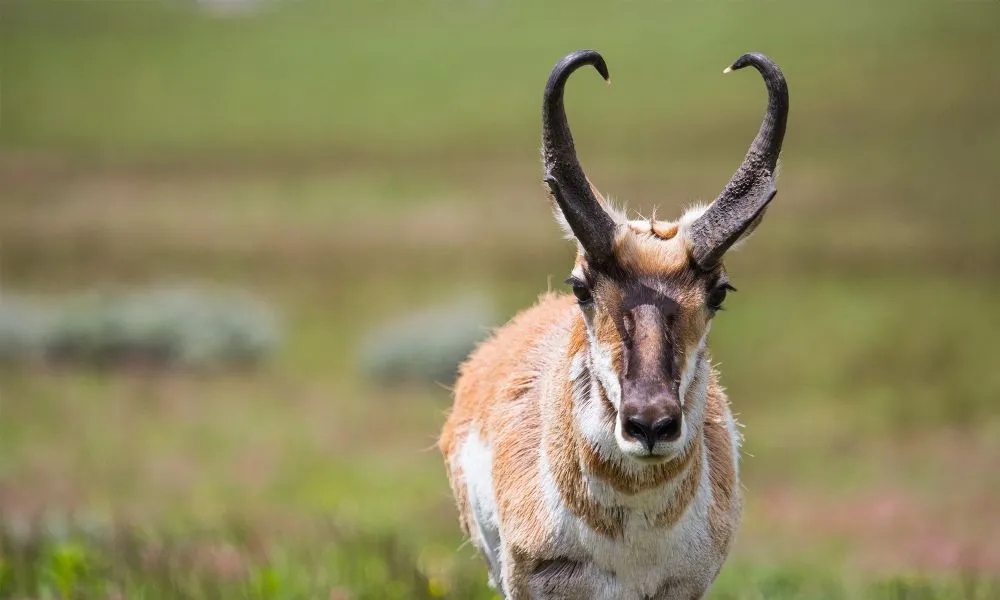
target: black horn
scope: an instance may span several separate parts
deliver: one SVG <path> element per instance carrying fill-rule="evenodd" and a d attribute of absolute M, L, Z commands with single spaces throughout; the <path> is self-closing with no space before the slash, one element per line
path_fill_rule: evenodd
<path fill-rule="evenodd" d="M 789 105 L 787 85 L 780 69 L 771 59 L 761 53 L 747 53 L 737 59 L 725 72 L 752 66 L 763 76 L 769 95 L 768 105 L 763 122 L 741 165 L 718 197 L 702 216 L 692 223 L 689 230 L 692 258 L 703 269 L 710 270 L 717 266 L 728 249 L 759 222 L 768 204 L 776 193 L 774 176 L 785 132 Z"/>
<path fill-rule="evenodd" d="M 543 107 L 543 145 L 544 179 L 554 199 L 577 239 L 590 259 L 599 262 L 611 259 L 615 222 L 603 208 L 579 162 L 568 123 L 563 100 L 565 83 L 572 72 L 585 65 L 592 65 L 605 80 L 609 80 L 609 73 L 603 57 L 594 50 L 580 50 L 567 55 L 553 67 L 544 90 Z"/>

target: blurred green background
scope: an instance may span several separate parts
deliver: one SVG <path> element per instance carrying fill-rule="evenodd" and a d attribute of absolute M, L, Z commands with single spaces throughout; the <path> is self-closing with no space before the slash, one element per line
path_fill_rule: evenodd
<path fill-rule="evenodd" d="M 1000 155 L 1000 4 L 994 1 L 750 2 L 426 0 L 421 2 L 0 0 L 0 343 L 0 461 L 0 597 L 490 598 L 483 566 L 462 538 L 435 441 L 449 403 L 447 371 L 471 343 L 564 280 L 574 255 L 547 210 L 539 159 L 541 89 L 551 66 L 570 50 L 595 47 L 609 62 L 613 86 L 584 70 L 568 84 L 567 104 L 582 162 L 598 188 L 637 213 L 676 216 L 687 204 L 713 198 L 737 167 L 759 124 L 766 100 L 763 84 L 752 71 L 722 76 L 721 70 L 744 51 L 764 51 L 782 65 L 792 102 L 778 196 L 756 235 L 727 262 L 737 293 L 712 330 L 714 355 L 746 436 L 743 470 L 748 509 L 738 543 L 712 598 L 993 597 L 987 578 L 1000 571 L 1000 353 L 998 159 Z M 184 302 L 129 295 L 136 308 L 109 301 L 37 327 L 26 319 L 41 303 L 148 287 L 182 287 Z M 234 288 L 272 311 L 268 316 L 242 308 L 202 310 L 196 291 Z M 208 368 L 168 368 L 135 354 L 131 339 Z M 97 361 L 53 362 L 43 350 L 58 339 Z M 210 361 L 260 349 L 264 360 L 233 369 Z"/>

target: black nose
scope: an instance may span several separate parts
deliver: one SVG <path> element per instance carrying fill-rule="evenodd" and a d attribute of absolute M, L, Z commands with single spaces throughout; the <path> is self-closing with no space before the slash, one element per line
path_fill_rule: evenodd
<path fill-rule="evenodd" d="M 631 416 L 626 419 L 624 430 L 627 435 L 643 443 L 651 453 L 657 442 L 662 441 L 672 442 L 678 439 L 681 431 L 681 416 L 676 417 L 668 416 L 663 417 L 653 422 L 638 416 Z"/>

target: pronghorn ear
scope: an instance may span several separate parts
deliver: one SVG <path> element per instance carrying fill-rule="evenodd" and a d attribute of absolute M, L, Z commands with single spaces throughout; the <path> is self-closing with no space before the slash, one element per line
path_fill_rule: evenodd
<path fill-rule="evenodd" d="M 556 221 L 564 235 L 564 239 L 576 241 L 580 251 L 584 252 L 582 245 L 573 230 L 555 197 L 553 193 L 548 194 L 550 202 L 550 207 Z M 628 222 L 624 211 L 612 205 L 610 201 L 604 197 L 587 177 L 587 182 L 595 198 L 600 206 L 616 225 L 626 224 Z"/>
<path fill-rule="evenodd" d="M 571 239 L 575 241 L 576 237 L 563 212 L 557 203 L 553 199 L 550 203 L 551 210 L 556 221 L 563 233 L 565 239 Z"/>

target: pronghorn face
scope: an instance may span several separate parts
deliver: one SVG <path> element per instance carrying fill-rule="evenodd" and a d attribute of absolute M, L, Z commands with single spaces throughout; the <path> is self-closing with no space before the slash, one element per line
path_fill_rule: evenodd
<path fill-rule="evenodd" d="M 733 289 L 722 266 L 703 271 L 690 257 L 683 224 L 651 221 L 632 221 L 619 225 L 612 260 L 591 264 L 584 251 L 579 254 L 569 280 L 587 326 L 591 367 L 615 412 L 614 433 L 618 447 L 626 454 L 651 462 L 675 456 L 682 451 L 693 432 L 687 418 L 696 423 L 703 410 L 704 391 L 691 386 L 704 360 L 705 342 L 711 320 L 720 309 L 728 291 Z"/>
<path fill-rule="evenodd" d="M 590 368 L 617 414 L 614 421 L 616 445 L 627 454 L 654 461 L 673 455 L 685 446 L 704 409 L 703 373 L 708 367 L 703 355 L 709 326 L 731 287 L 721 261 L 727 250 L 757 227 L 775 194 L 774 179 L 787 120 L 788 90 L 780 69 L 764 55 L 752 53 L 741 56 L 726 72 L 752 66 L 763 75 L 770 96 L 764 121 L 739 169 L 711 206 L 689 211 L 678 222 L 630 221 L 609 206 L 584 173 L 578 159 L 563 105 L 563 92 L 568 76 L 582 65 L 591 65 L 607 80 L 609 75 L 606 63 L 597 52 L 587 50 L 570 53 L 554 66 L 547 82 L 543 100 L 543 163 L 554 211 L 565 232 L 577 241 L 579 255 L 570 279 L 588 329 Z"/>

